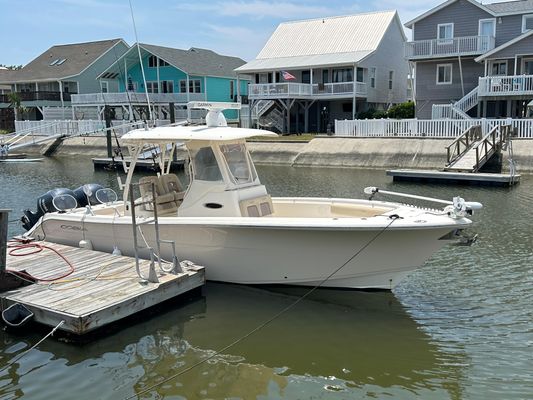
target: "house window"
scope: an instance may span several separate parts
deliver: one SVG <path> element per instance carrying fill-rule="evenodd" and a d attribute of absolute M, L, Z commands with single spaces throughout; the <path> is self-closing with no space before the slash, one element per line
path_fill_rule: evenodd
<path fill-rule="evenodd" d="M 373 67 L 369 69 L 370 85 L 371 88 L 375 88 L 376 86 L 376 69 L 377 68 Z"/>
<path fill-rule="evenodd" d="M 440 40 L 444 40 L 449 41 L 447 40 L 453 39 L 454 24 L 452 23 L 447 23 L 445 24 L 438 24 L 437 31 L 437 38 Z"/>
<path fill-rule="evenodd" d="M 160 92 L 163 93 L 173 93 L 174 91 L 174 82 L 172 81 L 161 81 L 160 84 Z"/>
<path fill-rule="evenodd" d="M 146 82 L 147 92 L 150 93 L 159 93 L 157 81 L 148 81 Z"/>
<path fill-rule="evenodd" d="M 452 64 L 438 64 L 437 67 L 436 85 L 451 84 L 452 82 Z"/>
<path fill-rule="evenodd" d="M 507 61 L 505 60 L 503 61 L 492 61 L 491 70 L 491 75 L 507 75 Z"/>
<path fill-rule="evenodd" d="M 104 93 L 108 93 L 108 82 L 106 81 L 100 81 L 101 88 L 101 92 Z"/>
<path fill-rule="evenodd" d="M 309 84 L 310 82 L 310 70 L 305 70 L 301 72 L 301 75 L 302 83 L 306 83 Z"/>
<path fill-rule="evenodd" d="M 356 81 L 359 82 L 364 82 L 364 72 L 363 68 L 357 68 L 356 71 Z"/>
<path fill-rule="evenodd" d="M 394 75 L 394 71 L 390 70 L 392 71 L 389 71 L 388 82 L 388 86 L 389 90 L 392 90 L 393 88 Z"/>
<path fill-rule="evenodd" d="M 128 77 L 127 80 L 127 91 L 137 91 L 137 82 L 133 82 L 132 78 L 130 77 Z"/>
<path fill-rule="evenodd" d="M 234 81 L 233 81 L 228 82 L 230 83 L 230 99 L 234 100 Z"/>
<path fill-rule="evenodd" d="M 322 73 L 322 82 L 325 83 L 329 83 L 329 70 L 323 70 Z"/>
<path fill-rule="evenodd" d="M 334 69 L 332 72 L 333 77 L 333 81 L 334 83 L 345 82 L 353 82 L 353 69 L 351 68 L 347 68 L 343 69 Z"/>
<path fill-rule="evenodd" d="M 529 14 L 527 15 L 523 15 L 522 18 L 522 31 L 523 33 L 529 30 L 533 29 L 533 14 Z"/>
<path fill-rule="evenodd" d="M 189 93 L 201 93 L 201 81 L 197 79 L 193 79 L 189 80 Z M 186 93 L 186 80 L 181 80 L 180 83 L 180 93 Z"/>
<path fill-rule="evenodd" d="M 148 66 L 153 68 L 157 67 L 158 58 L 156 56 L 152 55 L 148 57 Z M 169 64 L 163 60 L 161 59 L 159 59 L 159 67 L 169 66 Z"/>

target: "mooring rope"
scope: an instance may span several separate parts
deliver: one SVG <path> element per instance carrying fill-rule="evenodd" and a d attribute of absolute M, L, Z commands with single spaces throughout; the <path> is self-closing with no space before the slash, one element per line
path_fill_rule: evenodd
<path fill-rule="evenodd" d="M 211 355 L 172 375 L 159 382 L 152 385 L 144 389 L 137 393 L 125 398 L 124 400 L 129 400 L 140 396 L 163 384 L 180 376 L 203 364 L 217 356 L 236 345 L 268 325 L 294 307 L 313 293 L 361 253 L 390 227 L 395 220 L 402 218 L 397 215 L 392 215 L 388 217 L 392 220 L 388 224 L 379 231 L 363 246 L 345 262 L 331 273 L 319 283 L 293 302 L 270 318 L 245 334 L 224 347 L 220 349 Z"/>
<path fill-rule="evenodd" d="M 11 360 L 9 361 L 7 365 L 0 369 L 0 373 L 4 372 L 4 371 L 16 362 L 18 361 L 28 353 L 35 348 L 54 333 L 61 325 L 65 323 L 65 321 L 61 320 L 51 331 L 34 345 L 30 348 L 16 356 Z"/>

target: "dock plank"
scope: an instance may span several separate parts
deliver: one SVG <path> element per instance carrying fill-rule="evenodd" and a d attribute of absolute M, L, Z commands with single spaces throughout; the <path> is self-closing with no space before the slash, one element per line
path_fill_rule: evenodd
<path fill-rule="evenodd" d="M 63 245 L 45 242 L 38 242 L 58 251 L 74 265 L 75 269 L 73 273 L 55 283 L 42 282 L 0 294 L 3 309 L 14 303 L 22 303 L 34 313 L 34 318 L 37 322 L 54 327 L 62 320 L 66 322 L 59 329 L 76 334 L 83 334 L 119 320 L 193 289 L 202 286 L 205 282 L 205 267 L 182 264 L 183 273 L 173 274 L 162 272 L 156 263 L 156 272 L 160 283 L 143 283 L 136 273 L 135 259 L 131 257 L 121 256 Z M 33 275 L 44 279 L 57 276 L 68 271 L 68 264 L 52 251 L 44 250 L 38 253 L 20 257 L 11 255 L 7 255 L 7 269 L 19 271 L 24 270 Z M 143 274 L 148 275 L 150 260 L 140 260 L 140 268 Z"/>

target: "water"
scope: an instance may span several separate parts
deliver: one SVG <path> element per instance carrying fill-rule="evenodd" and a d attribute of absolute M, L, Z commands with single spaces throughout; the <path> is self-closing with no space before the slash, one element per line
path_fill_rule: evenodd
<path fill-rule="evenodd" d="M 363 188 L 370 185 L 406 192 L 449 199 L 458 193 L 469 200 L 481 201 L 486 207 L 474 217 L 479 240 L 473 247 L 445 247 L 395 289 L 394 293 L 320 290 L 273 323 L 223 354 L 141 396 L 150 399 L 356 399 L 360 398 L 431 399 L 533 399 L 533 230 L 532 225 L 533 177 L 527 176 L 514 189 L 403 184 L 392 183 L 383 171 L 262 166 L 257 169 L 272 195 L 292 195 L 361 197 Z M 271 317 L 303 294 L 304 288 L 260 288 L 209 283 L 201 296 L 129 322 L 126 328 L 111 332 L 88 344 L 74 344 L 50 338 L 10 367 L 5 368 L 9 361 L 43 337 L 47 330 L 21 336 L 0 332 L 0 399 L 120 399 L 132 396 L 210 355 Z M 90 181 L 117 188 L 115 173 L 93 172 L 89 159 L 58 158 L 45 160 L 42 164 L 0 164 L 0 207 L 14 208 L 13 219 L 26 207 L 35 208 L 35 199 L 50 188 L 63 186 L 73 188 Z M 20 227 L 11 223 L 10 234 L 20 233 Z"/>

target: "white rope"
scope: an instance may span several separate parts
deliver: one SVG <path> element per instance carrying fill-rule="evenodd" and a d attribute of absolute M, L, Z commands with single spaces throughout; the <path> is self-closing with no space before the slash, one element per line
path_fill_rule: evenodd
<path fill-rule="evenodd" d="M 49 333 L 34 345 L 32 347 L 21 353 L 15 357 L 5 366 L 1 369 L 0 368 L 0 372 L 2 372 L 18 361 L 24 356 L 32 350 L 34 349 L 45 340 L 49 337 L 53 335 L 56 330 L 63 324 L 66 322 L 62 319 Z"/>

